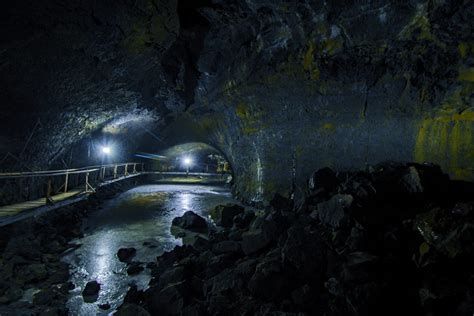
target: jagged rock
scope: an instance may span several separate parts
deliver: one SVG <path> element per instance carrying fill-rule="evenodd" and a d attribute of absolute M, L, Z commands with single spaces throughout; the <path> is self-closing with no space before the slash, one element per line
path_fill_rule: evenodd
<path fill-rule="evenodd" d="M 324 190 L 330 192 L 335 190 L 339 182 L 335 172 L 331 169 L 326 167 L 318 170 L 310 177 L 309 182 L 309 189 L 313 191 L 319 191 Z"/>
<path fill-rule="evenodd" d="M 249 210 L 245 210 L 245 212 L 238 215 L 234 217 L 234 223 L 235 227 L 239 229 L 243 229 L 247 228 L 255 217 L 255 213 L 253 211 Z"/>
<path fill-rule="evenodd" d="M 209 278 L 215 275 L 216 275 L 228 267 L 233 263 L 235 262 L 235 255 L 232 253 L 224 253 L 226 254 L 222 254 L 215 256 L 214 256 L 207 262 L 207 266 L 206 277 Z"/>
<path fill-rule="evenodd" d="M 119 316 L 150 316 L 150 313 L 142 307 L 136 304 L 135 304 L 128 303 L 121 306 L 114 315 Z"/>
<path fill-rule="evenodd" d="M 11 286 L 13 287 L 8 288 L 3 296 L 0 297 L 0 301 L 2 304 L 6 304 L 19 300 L 23 295 L 23 290 L 19 287 L 15 286 Z"/>
<path fill-rule="evenodd" d="M 452 258 L 465 254 L 466 255 L 474 254 L 474 248 L 473 244 L 474 236 L 474 222 L 466 222 L 467 217 L 440 208 L 436 208 L 428 212 L 417 216 L 416 221 L 416 226 L 418 230 L 427 243 L 442 253 Z"/>
<path fill-rule="evenodd" d="M 293 266 L 298 273 L 314 280 L 319 280 L 325 272 L 325 264 L 326 246 L 317 233 L 309 232 L 305 232 L 305 228 L 302 226 L 297 225 L 290 227 L 287 231 L 287 235 L 286 240 L 281 249 L 282 258 L 286 264 L 287 263 Z"/>
<path fill-rule="evenodd" d="M 21 276 L 25 281 L 26 282 L 36 282 L 44 280 L 48 277 L 48 273 L 47 268 L 45 264 L 35 263 L 24 267 Z"/>
<path fill-rule="evenodd" d="M 33 303 L 37 305 L 51 305 L 57 296 L 57 292 L 52 288 L 50 289 L 43 289 L 34 295 L 33 299 Z"/>
<path fill-rule="evenodd" d="M 144 291 L 138 290 L 137 284 L 133 283 L 132 283 L 129 288 L 123 300 L 123 305 L 130 303 L 134 304 L 138 304 L 144 300 L 144 295 L 145 295 Z"/>
<path fill-rule="evenodd" d="M 335 296 L 337 296 L 339 297 L 343 295 L 343 290 L 342 286 L 338 280 L 336 278 L 332 277 L 333 278 L 328 279 L 324 284 L 329 293 L 330 293 Z"/>
<path fill-rule="evenodd" d="M 191 246 L 195 249 L 199 251 L 204 251 L 210 248 L 210 244 L 208 240 L 198 235 L 192 235 L 188 237 L 190 238 L 183 238 L 183 244 Z"/>
<path fill-rule="evenodd" d="M 91 281 L 87 283 L 82 293 L 83 296 L 97 296 L 100 290 L 100 284 L 96 281 Z"/>
<path fill-rule="evenodd" d="M 127 274 L 130 275 L 136 275 L 143 271 L 144 271 L 144 269 L 141 265 L 141 263 L 133 262 L 127 267 Z"/>
<path fill-rule="evenodd" d="M 241 248 L 240 243 L 233 241 L 227 240 L 229 241 L 224 241 L 217 243 L 212 246 L 212 251 L 217 254 L 232 253 L 237 253 L 241 251 Z"/>
<path fill-rule="evenodd" d="M 160 290 L 152 292 L 151 297 L 151 304 L 150 309 L 152 314 L 159 315 L 179 315 L 185 306 L 189 304 L 192 297 L 192 291 L 193 287 L 190 281 L 183 281 L 181 282 L 173 283 L 166 286 Z"/>
<path fill-rule="evenodd" d="M 169 284 L 178 283 L 184 281 L 187 277 L 186 271 L 184 267 L 182 266 L 178 266 L 167 270 L 160 276 L 159 280 L 159 284 L 164 287 L 168 285 Z"/>
<path fill-rule="evenodd" d="M 334 228 L 340 227 L 346 217 L 346 211 L 352 204 L 354 198 L 350 195 L 346 195 L 338 194 L 333 196 L 330 200 L 326 202 L 322 202 L 317 205 L 317 209 L 311 215 L 311 217 L 319 219 L 322 223 Z"/>
<path fill-rule="evenodd" d="M 305 284 L 305 285 L 292 291 L 291 296 L 294 303 L 298 305 L 304 305 L 309 303 L 314 299 L 313 296 L 314 291 L 312 291 L 309 285 Z"/>
<path fill-rule="evenodd" d="M 287 225 L 284 218 L 280 214 L 276 213 L 272 213 L 264 217 L 256 217 L 252 223 L 249 230 L 244 232 L 242 235 L 242 242 L 241 240 L 242 249 L 246 255 L 248 255 L 259 251 L 263 249 L 269 245 L 273 242 L 277 240 L 281 233 L 283 232 Z"/>
<path fill-rule="evenodd" d="M 365 280 L 370 272 L 370 270 L 378 260 L 378 257 L 365 252 L 359 252 L 354 252 L 347 255 L 346 260 L 344 264 L 343 273 L 344 281 L 346 282 L 358 280 Z"/>
<path fill-rule="evenodd" d="M 206 220 L 192 211 L 188 211 L 183 214 L 183 216 L 174 218 L 172 222 L 172 226 L 175 226 L 180 228 L 186 230 L 197 233 L 208 234 L 208 225 Z"/>
<path fill-rule="evenodd" d="M 103 310 L 108 310 L 112 307 L 111 306 L 109 303 L 106 303 L 98 305 L 99 308 Z"/>
<path fill-rule="evenodd" d="M 215 221 L 216 225 L 224 227 L 232 227 L 233 223 L 234 217 L 243 213 L 245 208 L 236 204 L 227 204 L 225 205 L 221 205 L 217 206 L 210 212 L 211 218 Z"/>
<path fill-rule="evenodd" d="M 134 248 L 120 248 L 117 253 L 117 258 L 118 256 L 119 261 L 124 262 L 130 262 L 132 258 L 136 255 L 136 249 Z"/>
<path fill-rule="evenodd" d="M 248 283 L 248 288 L 253 295 L 270 300 L 275 300 L 279 299 L 292 292 L 292 282 L 295 280 L 285 271 L 283 267 L 280 249 L 276 248 L 268 253 L 257 265 L 255 272 Z"/>
<path fill-rule="evenodd" d="M 416 193 L 420 193 L 424 191 L 422 184 L 421 185 L 421 180 L 417 170 L 414 166 L 410 166 L 405 174 L 405 175 L 402 176 L 401 183 L 407 192 L 412 194 Z"/>
<path fill-rule="evenodd" d="M 294 205 L 294 201 L 291 199 L 285 197 L 280 194 L 276 193 L 278 194 L 275 194 L 270 202 L 270 206 L 275 210 L 284 211 L 291 211 Z"/>

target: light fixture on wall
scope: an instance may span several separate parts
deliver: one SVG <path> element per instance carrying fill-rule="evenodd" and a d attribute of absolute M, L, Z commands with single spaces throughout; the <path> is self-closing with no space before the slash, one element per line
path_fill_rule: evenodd
<path fill-rule="evenodd" d="M 186 170 L 186 174 L 189 174 L 189 170 L 190 168 L 193 164 L 193 159 L 191 157 L 187 156 L 182 159 L 183 163 L 184 167 L 185 165 Z"/>
<path fill-rule="evenodd" d="M 101 150 L 103 154 L 108 155 L 110 155 L 112 152 L 111 147 L 107 146 L 102 146 Z"/>

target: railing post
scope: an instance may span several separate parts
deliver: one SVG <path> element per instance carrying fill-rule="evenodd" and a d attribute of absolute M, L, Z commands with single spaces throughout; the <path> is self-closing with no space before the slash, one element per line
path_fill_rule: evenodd
<path fill-rule="evenodd" d="M 125 164 L 124 176 L 127 176 L 128 174 L 128 164 Z"/>
<path fill-rule="evenodd" d="M 52 188 L 52 183 L 51 178 L 48 178 L 46 192 L 46 203 L 47 205 L 52 204 L 51 194 Z"/>
<path fill-rule="evenodd" d="M 117 177 L 117 167 L 118 167 L 116 163 L 114 166 L 114 173 L 113 176 L 115 180 Z"/>
<path fill-rule="evenodd" d="M 88 185 L 89 185 L 88 181 L 89 177 L 89 172 L 86 173 L 85 182 L 85 191 L 87 194 L 88 190 Z"/>
<path fill-rule="evenodd" d="M 69 174 L 67 170 L 66 172 L 64 186 L 64 193 L 67 193 L 68 185 Z"/>
<path fill-rule="evenodd" d="M 136 163 L 134 163 L 133 166 L 133 173 L 136 174 L 137 172 L 136 167 Z"/>

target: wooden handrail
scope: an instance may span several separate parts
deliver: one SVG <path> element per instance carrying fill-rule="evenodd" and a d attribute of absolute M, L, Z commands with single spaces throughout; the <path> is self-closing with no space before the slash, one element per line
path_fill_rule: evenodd
<path fill-rule="evenodd" d="M 106 169 L 111 167 L 115 168 L 130 165 L 143 165 L 143 163 L 132 162 L 128 163 L 123 163 L 111 164 L 105 165 L 91 166 L 81 168 L 58 170 L 41 171 L 25 172 L 0 173 L 0 179 L 24 178 L 35 177 L 47 177 L 76 174 L 88 173 L 101 170 L 102 168 Z"/>

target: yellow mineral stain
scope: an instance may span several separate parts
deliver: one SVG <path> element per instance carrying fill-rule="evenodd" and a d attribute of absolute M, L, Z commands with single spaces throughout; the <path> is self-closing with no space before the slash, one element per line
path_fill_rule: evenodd
<path fill-rule="evenodd" d="M 334 131 L 335 129 L 335 125 L 332 123 L 327 123 L 323 124 L 322 128 L 327 131 Z"/>
<path fill-rule="evenodd" d="M 240 102 L 237 106 L 235 110 L 236 115 L 241 119 L 246 119 L 251 116 L 250 115 L 249 110 L 246 104 L 242 102 Z"/>
<path fill-rule="evenodd" d="M 459 179 L 470 180 L 474 179 L 474 145 L 473 141 L 474 127 L 474 111 L 468 110 L 461 113 L 444 114 L 424 119 L 420 124 L 417 135 L 415 145 L 414 159 L 418 162 L 433 162 L 438 164 L 455 179 Z"/>
<path fill-rule="evenodd" d="M 461 81 L 465 81 L 474 82 L 474 68 L 465 68 L 467 69 L 463 69 L 459 70 L 459 72 L 458 79 Z"/>
<path fill-rule="evenodd" d="M 319 80 L 320 74 L 319 68 L 317 66 L 314 61 L 314 56 L 315 48 L 313 43 L 310 43 L 308 49 L 304 55 L 303 60 L 303 68 L 307 73 L 308 71 L 312 80 Z"/>

